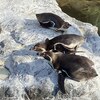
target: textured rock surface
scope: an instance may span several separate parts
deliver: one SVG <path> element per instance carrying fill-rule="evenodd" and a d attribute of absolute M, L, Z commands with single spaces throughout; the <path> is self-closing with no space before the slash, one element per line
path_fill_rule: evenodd
<path fill-rule="evenodd" d="M 85 36 L 86 40 L 86 41 L 83 46 L 78 49 L 85 51 L 85 53 L 79 54 L 85 56 L 91 59 L 96 64 L 92 67 L 94 67 L 99 75 L 100 71 L 100 39 L 97 33 L 98 29 L 90 24 L 80 22 L 73 18 L 72 18 L 61 11 L 61 10 L 58 6 L 57 2 L 54 0 L 0 0 L 0 21 L 2 29 L 2 30 L 0 34 L 0 44 L 1 42 L 0 51 L 0 58 L 4 59 L 5 62 L 2 64 L 8 68 L 11 74 L 9 78 L 8 79 L 4 81 L 0 80 L 0 94 L 4 94 L 5 95 L 0 95 L 3 100 L 8 100 L 8 98 L 11 100 L 43 100 L 67 100 L 65 99 L 72 100 L 99 100 L 100 98 L 99 94 L 100 92 L 100 81 L 99 76 L 89 81 L 83 82 L 77 82 L 70 80 L 66 79 L 65 81 L 66 95 L 62 95 L 59 91 L 56 97 L 55 97 L 51 94 L 54 93 L 54 87 L 56 91 L 57 83 L 57 74 L 51 67 L 48 62 L 41 57 L 37 56 L 35 51 L 31 51 L 28 49 L 36 43 L 43 40 L 48 37 L 48 38 L 52 38 L 53 37 L 61 34 L 59 31 L 59 33 L 49 29 L 42 28 L 39 24 L 37 20 L 35 15 L 36 13 L 47 12 L 51 12 L 57 14 L 62 17 L 65 21 L 67 21 L 73 25 L 71 26 L 65 34 L 73 34 L 71 33 L 79 34 Z"/>

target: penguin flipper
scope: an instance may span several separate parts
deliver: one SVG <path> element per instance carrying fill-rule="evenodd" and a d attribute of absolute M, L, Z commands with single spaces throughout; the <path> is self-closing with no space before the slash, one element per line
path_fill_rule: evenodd
<path fill-rule="evenodd" d="M 75 81 L 79 82 L 81 81 L 77 79 L 70 76 L 66 70 L 62 69 L 63 74 L 67 76 L 66 77 L 70 79 Z"/>
<path fill-rule="evenodd" d="M 58 73 L 58 85 L 60 90 L 63 94 L 67 93 L 65 91 L 64 83 L 65 77 L 60 70 Z"/>

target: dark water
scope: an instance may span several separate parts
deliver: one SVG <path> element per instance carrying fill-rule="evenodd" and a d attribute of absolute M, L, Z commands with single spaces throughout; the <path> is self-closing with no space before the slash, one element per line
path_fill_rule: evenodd
<path fill-rule="evenodd" d="M 59 5 L 64 12 L 73 17 L 84 22 L 88 22 L 98 27 L 99 31 L 98 31 L 100 35 L 100 0 L 57 0 L 59 4 Z"/>

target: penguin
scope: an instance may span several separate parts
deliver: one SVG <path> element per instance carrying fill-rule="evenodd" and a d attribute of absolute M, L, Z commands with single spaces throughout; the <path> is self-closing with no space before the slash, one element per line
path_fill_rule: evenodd
<path fill-rule="evenodd" d="M 68 24 L 70 23 L 64 21 L 62 18 L 55 14 L 51 13 L 39 13 L 41 14 L 36 14 L 36 16 L 41 26 L 45 28 L 49 28 L 54 30 L 57 31 L 62 31 L 63 32 L 67 30 L 71 25 L 72 24 Z"/>
<path fill-rule="evenodd" d="M 92 61 L 86 57 L 78 55 L 67 55 L 60 52 L 56 52 L 56 53 L 49 51 L 46 52 L 42 53 L 39 55 L 45 58 L 45 59 L 50 61 L 53 65 L 54 69 L 56 69 L 58 74 L 58 82 L 59 88 L 62 93 L 65 93 L 64 82 L 64 81 L 66 77 L 72 80 L 79 82 L 84 80 L 85 81 L 93 78 L 99 75 L 97 73 L 95 70 L 92 66 L 94 65 L 93 61 Z"/>
<path fill-rule="evenodd" d="M 60 35 L 55 37 L 51 39 L 49 39 L 47 38 L 44 42 L 40 42 L 35 45 L 35 46 L 30 49 L 32 50 L 39 51 L 43 52 L 51 50 L 59 51 L 67 53 L 71 51 L 73 52 L 74 51 L 75 52 L 77 48 L 83 44 L 85 40 L 83 36 L 81 36 L 74 34 L 66 34 L 64 35 Z M 61 48 L 57 49 L 58 45 L 60 47 Z"/>

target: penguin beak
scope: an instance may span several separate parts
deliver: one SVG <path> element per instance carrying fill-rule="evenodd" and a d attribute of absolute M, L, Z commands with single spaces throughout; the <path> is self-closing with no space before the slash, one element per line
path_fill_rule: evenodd
<path fill-rule="evenodd" d="M 68 24 L 69 27 L 73 25 L 69 24 Z"/>

